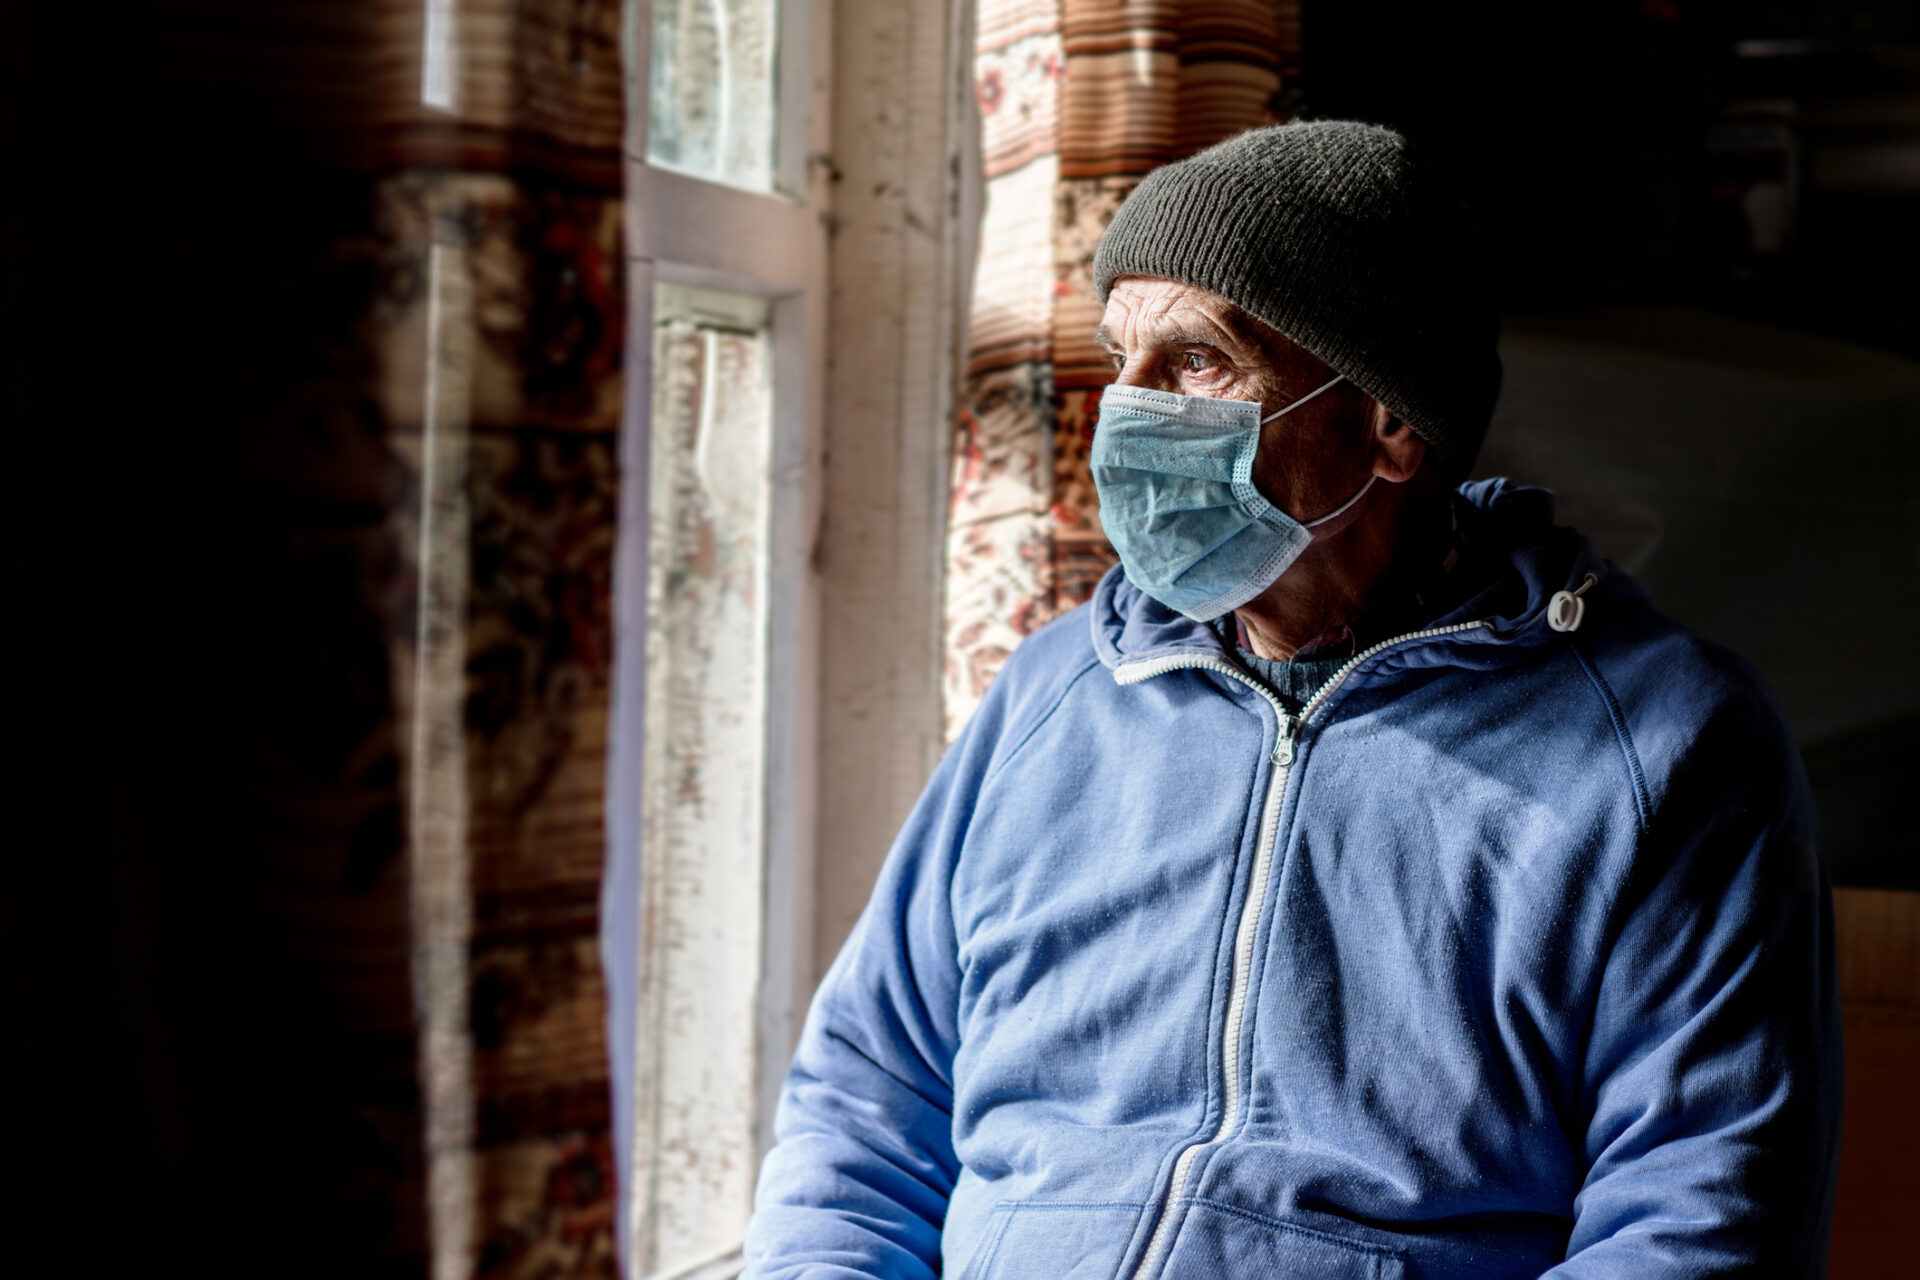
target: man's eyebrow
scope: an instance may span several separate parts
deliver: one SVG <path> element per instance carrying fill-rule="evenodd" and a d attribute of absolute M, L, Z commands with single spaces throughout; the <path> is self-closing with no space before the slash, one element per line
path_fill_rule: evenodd
<path fill-rule="evenodd" d="M 1166 331 L 1158 336 L 1165 345 L 1174 346 L 1203 346 L 1217 348 L 1222 345 L 1223 338 L 1233 337 L 1230 329 L 1224 336 L 1219 330 L 1196 328 L 1177 328 Z"/>
<path fill-rule="evenodd" d="M 1257 345 L 1257 339 L 1251 331 L 1237 331 L 1239 326 L 1223 326 L 1227 331 L 1225 335 L 1218 331 L 1200 328 L 1182 327 L 1153 332 L 1152 337 L 1157 344 L 1168 346 L 1205 346 L 1219 348 L 1224 337 L 1235 338 L 1248 345 Z M 1110 329 L 1103 324 L 1096 328 L 1092 336 L 1093 343 L 1098 347 L 1117 350 L 1120 344 Z"/>

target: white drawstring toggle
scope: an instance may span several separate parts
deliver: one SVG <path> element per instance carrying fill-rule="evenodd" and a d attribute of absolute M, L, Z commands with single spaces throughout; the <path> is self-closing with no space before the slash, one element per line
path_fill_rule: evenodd
<path fill-rule="evenodd" d="M 1547 620 L 1551 629 L 1557 632 L 1572 632 L 1578 629 L 1584 619 L 1584 602 L 1581 597 L 1597 582 L 1597 576 L 1591 572 L 1586 575 L 1581 587 L 1573 591 L 1560 590 L 1551 597 L 1547 611 Z"/>

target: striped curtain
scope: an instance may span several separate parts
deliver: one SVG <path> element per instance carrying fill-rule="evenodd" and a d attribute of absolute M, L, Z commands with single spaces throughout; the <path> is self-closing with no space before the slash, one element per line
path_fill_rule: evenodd
<path fill-rule="evenodd" d="M 1285 119 L 1300 48 L 1299 0 L 980 0 L 975 67 L 987 197 L 973 291 L 967 368 L 956 423 L 946 570 L 944 703 L 949 738 L 959 730 L 1019 638 L 1085 599 L 1115 557 L 1100 528 L 1087 454 L 1100 391 L 1111 368 L 1090 341 L 1101 311 L 1091 290 L 1091 259 L 1100 234 L 1125 195 L 1146 171 L 1245 129 Z"/>
<path fill-rule="evenodd" d="M 594 1277 L 615 1275 L 614 1169 L 598 918 L 606 838 L 614 542 L 618 509 L 625 308 L 621 147 L 625 121 L 621 6 L 614 0 L 385 0 L 376 34 L 388 73 L 390 167 L 373 184 L 377 225 L 416 288 L 377 317 L 373 335 L 399 497 L 391 516 L 405 589 L 396 599 L 395 681 L 406 822 L 417 1074 L 422 1084 L 425 1218 L 435 1277 Z"/>

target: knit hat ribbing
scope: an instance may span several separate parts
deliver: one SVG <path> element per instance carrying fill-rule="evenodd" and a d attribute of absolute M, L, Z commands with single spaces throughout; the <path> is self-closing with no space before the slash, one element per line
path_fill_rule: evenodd
<path fill-rule="evenodd" d="M 1190 158 L 1151 171 L 1125 200 L 1098 244 L 1093 283 L 1103 306 L 1116 279 L 1127 276 L 1158 277 L 1211 290 L 1287 336 L 1381 402 L 1427 443 L 1443 475 L 1464 479 L 1480 447 L 1500 388 L 1497 324 L 1474 224 L 1455 190 L 1394 131 L 1353 122 L 1323 120 L 1244 132 Z"/>

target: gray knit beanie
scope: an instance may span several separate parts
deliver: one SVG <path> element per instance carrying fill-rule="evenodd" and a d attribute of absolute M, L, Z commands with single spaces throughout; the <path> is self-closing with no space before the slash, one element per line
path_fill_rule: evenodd
<path fill-rule="evenodd" d="M 1197 286 L 1219 294 L 1308 350 L 1382 403 L 1427 442 L 1441 475 L 1464 479 L 1478 451 L 1500 389 L 1497 320 L 1475 225 L 1454 189 L 1400 135 L 1388 129 L 1346 121 L 1320 121 L 1251 130 L 1149 173 L 1121 205 L 1099 244 L 1094 260 L 1094 287 L 1103 306 L 1116 279 L 1127 276 L 1156 277 Z"/>

